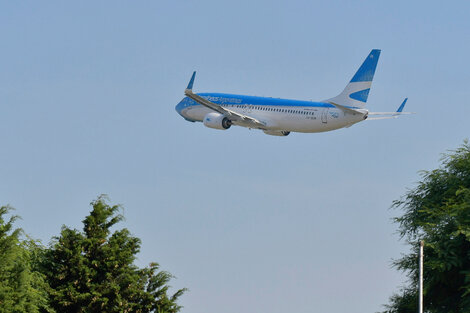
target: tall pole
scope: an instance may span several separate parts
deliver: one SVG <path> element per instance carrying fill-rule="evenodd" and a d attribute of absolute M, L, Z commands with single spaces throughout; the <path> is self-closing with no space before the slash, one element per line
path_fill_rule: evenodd
<path fill-rule="evenodd" d="M 423 253 L 424 241 L 420 241 L 420 247 L 419 266 L 419 313 L 423 313 L 423 257 L 424 259 Z"/>

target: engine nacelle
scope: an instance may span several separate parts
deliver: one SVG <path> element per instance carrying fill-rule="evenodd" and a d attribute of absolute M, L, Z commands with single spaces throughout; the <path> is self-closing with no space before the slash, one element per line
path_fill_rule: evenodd
<path fill-rule="evenodd" d="M 212 113 L 208 113 L 204 118 L 203 120 L 203 124 L 207 127 L 216 129 L 225 130 L 231 127 L 232 123 L 227 117 L 222 114 L 213 112 Z"/>
<path fill-rule="evenodd" d="M 288 131 L 286 131 L 264 130 L 264 133 L 269 135 L 276 136 L 287 136 L 291 133 Z"/>

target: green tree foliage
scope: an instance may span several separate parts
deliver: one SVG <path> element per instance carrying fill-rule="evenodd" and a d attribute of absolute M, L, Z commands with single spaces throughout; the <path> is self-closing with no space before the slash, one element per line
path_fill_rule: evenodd
<path fill-rule="evenodd" d="M 424 268 L 424 294 L 425 312 L 444 313 L 470 312 L 470 145 L 466 140 L 461 147 L 442 157 L 442 165 L 439 169 L 422 172 L 422 180 L 400 200 L 394 202 L 393 207 L 404 209 L 404 214 L 394 220 L 399 226 L 399 234 L 411 247 L 411 253 L 394 262 L 395 267 L 407 273 L 409 280 L 409 284 L 391 298 L 386 312 L 393 313 L 400 313 L 417 312 L 418 302 L 417 288 L 418 282 L 418 260 L 419 242 L 422 238 L 425 242 L 424 253 L 425 257 Z"/>
<path fill-rule="evenodd" d="M 13 225 L 18 216 L 11 216 L 7 221 L 5 217 L 12 209 L 7 206 L 0 207 L 0 313 L 31 312 L 53 312 L 48 303 L 48 294 L 49 288 L 44 279 L 44 275 L 35 270 L 36 256 L 43 248 L 32 240 L 21 240 L 20 236 L 22 232 L 19 228 L 14 229 Z"/>
<path fill-rule="evenodd" d="M 111 228 L 121 221 L 123 216 L 118 213 L 121 207 L 108 205 L 102 196 L 90 204 L 93 208 L 90 214 L 83 221 L 83 232 L 78 231 L 64 226 L 59 237 L 56 238 L 44 257 L 42 265 L 52 289 L 51 302 L 53 307 L 59 312 L 165 312 L 173 313 L 179 311 L 181 307 L 177 303 L 177 299 L 184 293 L 185 289 L 179 290 L 172 295 L 168 295 L 168 284 L 172 276 L 164 271 L 159 271 L 158 263 L 153 263 L 148 267 L 141 269 L 134 265 L 136 255 L 139 251 L 141 242 L 138 238 L 131 236 L 127 229 L 116 230 L 112 232 Z"/>

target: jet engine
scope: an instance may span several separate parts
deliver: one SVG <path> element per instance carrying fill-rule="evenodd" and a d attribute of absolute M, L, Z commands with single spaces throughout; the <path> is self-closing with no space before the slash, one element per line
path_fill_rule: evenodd
<path fill-rule="evenodd" d="M 203 120 L 203 124 L 207 127 L 221 130 L 225 130 L 231 127 L 232 123 L 227 117 L 222 114 L 213 112 L 212 113 L 208 113 L 204 118 Z"/>
<path fill-rule="evenodd" d="M 285 131 L 269 130 L 264 130 L 264 133 L 269 135 L 276 136 L 287 136 L 291 133 L 289 131 Z"/>

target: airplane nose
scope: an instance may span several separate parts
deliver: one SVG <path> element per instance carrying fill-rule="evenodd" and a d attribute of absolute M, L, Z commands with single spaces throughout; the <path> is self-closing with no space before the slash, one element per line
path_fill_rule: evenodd
<path fill-rule="evenodd" d="M 184 103 L 183 105 L 184 100 L 185 99 L 181 100 L 176 106 L 175 109 L 178 113 L 178 114 L 182 115 L 182 111 L 184 107 Z"/>
<path fill-rule="evenodd" d="M 188 111 L 191 107 L 193 105 L 190 99 L 186 97 L 185 96 L 175 107 L 175 109 L 178 113 L 181 116 L 186 120 L 191 122 L 195 122 L 195 121 L 188 113 Z"/>

